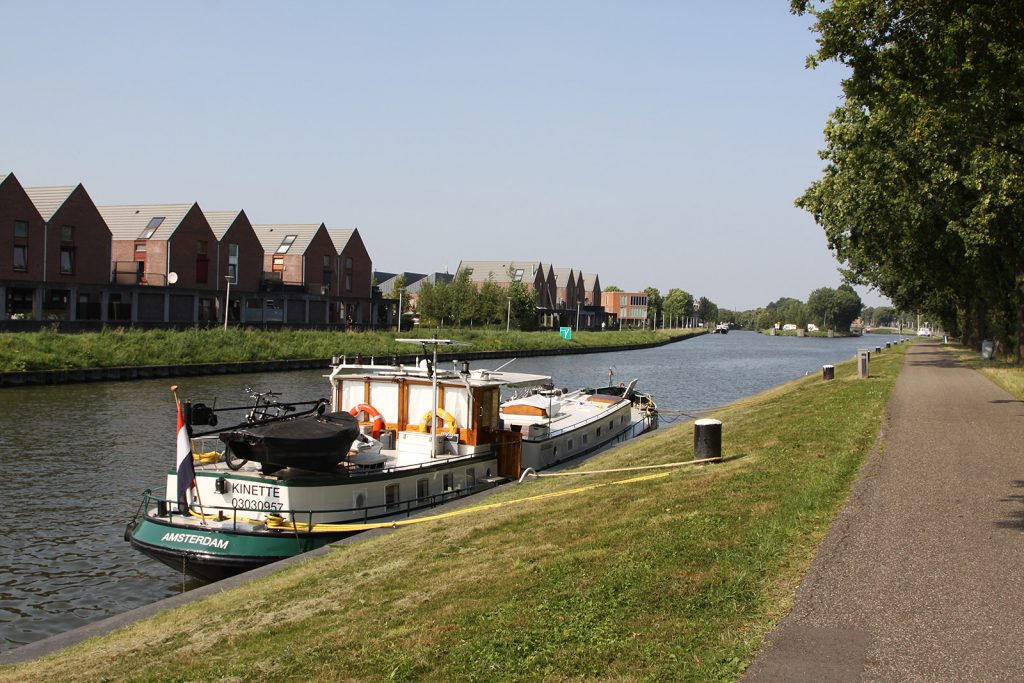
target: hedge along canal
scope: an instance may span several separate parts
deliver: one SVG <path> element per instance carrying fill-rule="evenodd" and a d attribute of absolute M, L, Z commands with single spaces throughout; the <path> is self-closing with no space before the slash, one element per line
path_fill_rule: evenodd
<path fill-rule="evenodd" d="M 297 359 L 155 365 L 120 367 L 78 368 L 0 372 L 0 387 L 67 384 L 109 381 L 122 381 L 212 375 L 275 372 L 327 368 L 333 359 L 327 358 Z M 682 334 L 650 343 L 596 346 L 576 346 L 559 348 L 486 351 L 438 352 L 438 362 L 450 362 L 456 360 L 474 361 L 514 357 L 530 357 L 605 353 L 653 348 L 707 334 L 702 331 Z M 412 364 L 423 358 L 422 354 L 389 354 L 374 357 L 366 356 L 363 360 Z M 346 359 L 354 362 L 354 356 Z"/>

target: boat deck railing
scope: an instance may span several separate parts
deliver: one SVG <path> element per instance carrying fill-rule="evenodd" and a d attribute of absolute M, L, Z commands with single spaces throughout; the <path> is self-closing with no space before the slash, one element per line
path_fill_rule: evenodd
<path fill-rule="evenodd" d="M 156 495 L 148 489 L 144 492 L 143 499 L 135 518 L 144 510 L 146 516 L 165 518 L 172 523 L 175 517 L 187 519 L 203 527 L 209 517 L 223 529 L 226 522 L 230 522 L 231 531 L 239 531 L 241 526 L 258 526 L 265 524 L 265 520 L 251 518 L 246 515 L 273 513 L 292 523 L 314 525 L 314 516 L 326 515 L 337 516 L 338 520 L 330 523 L 354 524 L 383 521 L 411 516 L 414 512 L 438 506 L 455 499 L 469 495 L 494 485 L 484 480 L 477 480 L 470 486 L 394 503 L 358 507 L 327 509 L 286 509 L 270 510 L 236 506 L 201 505 L 194 500 L 187 511 L 182 511 L 180 502 Z"/>

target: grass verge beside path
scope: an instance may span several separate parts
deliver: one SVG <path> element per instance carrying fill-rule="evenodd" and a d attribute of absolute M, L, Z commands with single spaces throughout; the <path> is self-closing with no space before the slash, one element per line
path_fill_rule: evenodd
<path fill-rule="evenodd" d="M 177 331 L 112 328 L 93 333 L 64 334 L 51 330 L 29 333 L 0 333 L 0 372 L 17 371 L 54 370 L 277 360 L 329 358 L 335 354 L 353 356 L 358 352 L 367 357 L 415 353 L 415 347 L 395 342 L 395 337 L 433 336 L 434 329 L 397 334 L 382 332 L 335 332 L 304 330 L 269 331 L 239 328 L 192 329 Z M 573 349 L 604 346 L 624 346 L 653 343 L 698 332 L 693 330 L 574 332 L 572 340 L 562 340 L 557 331 L 529 332 L 467 329 L 439 329 L 438 337 L 451 337 L 471 344 L 470 351 L 513 351 L 539 349 Z"/>
<path fill-rule="evenodd" d="M 469 680 L 736 680 L 749 665 L 764 636 L 791 607 L 793 593 L 873 445 L 906 348 L 901 346 L 872 358 L 870 379 L 858 380 L 851 361 L 837 366 L 834 382 L 809 376 L 714 412 L 724 422 L 723 441 L 727 461 L 712 466 L 678 469 L 666 477 L 541 500 L 415 526 L 349 546 L 245 586 L 169 612 L 30 664 L 0 669 L 0 680 Z M 669 427 L 586 462 L 581 470 L 687 461 L 692 457 L 692 423 Z M 629 478 L 631 473 L 541 479 L 497 493 L 487 503 Z"/>
<path fill-rule="evenodd" d="M 980 353 L 966 346 L 955 344 L 948 344 L 943 347 L 964 364 L 980 372 L 996 384 L 1020 400 L 1024 400 L 1024 366 L 1014 364 L 999 360 L 982 360 Z"/>

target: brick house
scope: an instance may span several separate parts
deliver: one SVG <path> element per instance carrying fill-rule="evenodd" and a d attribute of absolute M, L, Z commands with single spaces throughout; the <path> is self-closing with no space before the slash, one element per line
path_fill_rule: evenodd
<path fill-rule="evenodd" d="M 263 319 L 268 322 L 303 323 L 326 323 L 339 321 L 337 308 L 330 305 L 330 296 L 338 297 L 338 285 L 335 269 L 338 253 L 325 225 L 321 224 L 283 224 L 253 225 L 254 230 L 264 250 L 264 286 L 266 293 L 264 308 L 268 314 Z"/>
<path fill-rule="evenodd" d="M 44 287 L 42 305 L 43 317 L 47 319 L 90 320 L 105 320 L 106 296 L 110 281 L 112 238 L 109 228 L 82 184 L 70 186 L 24 188 L 44 221 L 43 242 L 45 249 L 42 278 Z"/>
<path fill-rule="evenodd" d="M 215 256 L 218 287 L 223 289 L 227 296 L 227 278 L 231 278 L 230 290 L 229 321 L 242 322 L 243 302 L 254 297 L 258 300 L 263 276 L 264 258 L 264 249 L 244 210 L 231 211 L 204 211 L 205 216 L 217 240 Z M 223 308 L 218 311 L 218 318 L 223 320 Z"/>
<path fill-rule="evenodd" d="M 602 304 L 606 312 L 617 317 L 619 327 L 623 328 L 632 327 L 643 327 L 647 326 L 648 304 L 648 298 L 646 292 L 635 292 L 603 291 L 602 296 Z"/>
<path fill-rule="evenodd" d="M 357 229 L 327 229 L 337 252 L 335 273 L 337 273 L 337 290 L 336 294 L 339 298 L 338 318 L 346 321 L 350 319 L 354 324 L 363 325 L 372 323 L 375 319 L 373 308 L 372 283 L 372 261 Z"/>
<path fill-rule="evenodd" d="M 147 322 L 212 322 L 216 320 L 215 295 L 217 288 L 216 238 L 198 203 L 184 204 L 128 205 L 98 207 L 112 234 L 113 281 L 125 291 L 111 293 L 112 304 L 120 302 L 122 311 L 116 318 Z M 130 318 L 126 318 L 124 310 L 130 311 Z M 125 302 L 126 297 L 132 298 L 130 305 Z"/>
<path fill-rule="evenodd" d="M 37 283 L 43 282 L 44 259 L 44 235 L 45 221 L 14 174 L 0 175 L 0 298 L 4 305 L 2 318 L 8 318 L 14 316 L 39 319 L 42 311 L 42 295 Z"/>

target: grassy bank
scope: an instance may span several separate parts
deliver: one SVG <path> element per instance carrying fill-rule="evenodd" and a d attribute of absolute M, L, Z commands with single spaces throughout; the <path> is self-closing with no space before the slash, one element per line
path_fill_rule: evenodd
<path fill-rule="evenodd" d="M 1024 366 L 1017 365 L 1000 360 L 983 360 L 979 352 L 966 346 L 957 344 L 949 344 L 944 347 L 965 364 L 977 370 L 1018 399 L 1024 400 Z"/>
<path fill-rule="evenodd" d="M 0 333 L 0 371 L 50 370 L 318 358 L 362 353 L 365 357 L 415 353 L 415 347 L 394 342 L 395 333 L 375 332 L 346 333 L 304 330 L 269 331 L 237 328 L 191 329 L 182 331 L 138 330 L 116 328 L 94 333 L 63 334 L 50 330 L 31 333 Z M 507 333 L 503 330 L 451 329 L 438 331 L 439 336 L 449 336 L 472 344 L 471 351 L 507 351 L 618 346 L 653 343 L 696 331 L 688 330 L 574 332 L 572 340 L 562 340 L 557 331 Z M 401 334 L 401 336 L 432 336 L 433 329 Z"/>
<path fill-rule="evenodd" d="M 796 586 L 848 492 L 875 439 L 906 347 L 897 347 L 872 359 L 870 380 L 857 380 L 852 362 L 839 365 L 835 382 L 810 376 L 715 412 L 724 422 L 725 463 L 671 470 L 669 476 L 539 500 L 411 527 L 341 549 L 237 589 L 188 605 L 33 663 L 0 670 L 0 681 L 31 680 L 512 680 L 736 680 L 749 664 L 764 635 L 788 610 Z M 586 462 L 584 470 L 675 462 L 692 458 L 692 425 L 680 423 Z M 549 478 L 510 488 L 487 501 L 509 500 L 634 477 L 644 472 Z"/>

